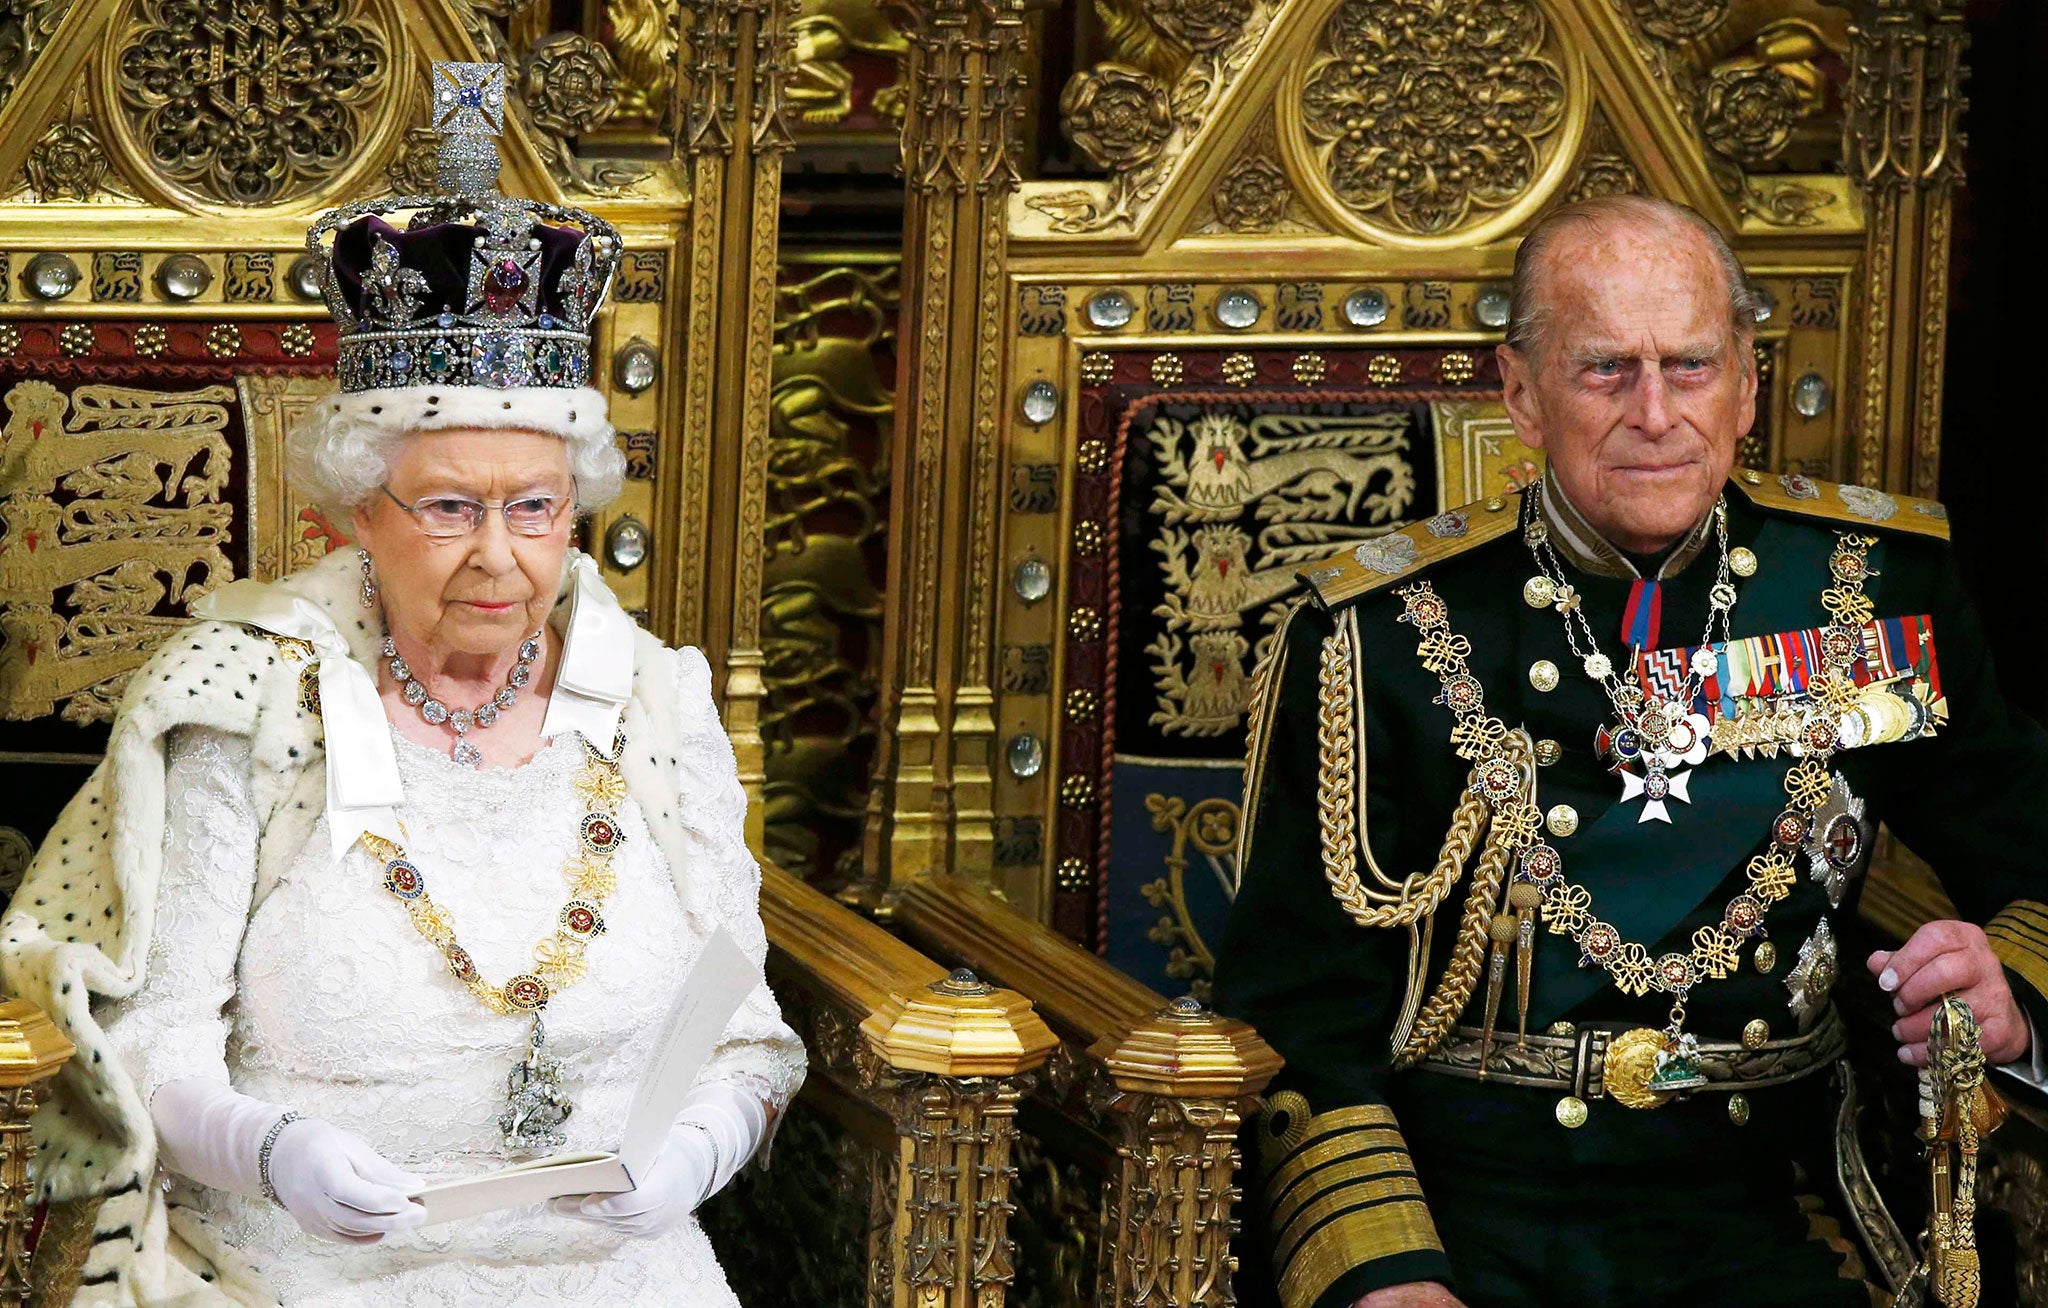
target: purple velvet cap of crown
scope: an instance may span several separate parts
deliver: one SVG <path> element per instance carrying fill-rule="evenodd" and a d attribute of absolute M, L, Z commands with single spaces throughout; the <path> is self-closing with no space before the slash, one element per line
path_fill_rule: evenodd
<path fill-rule="evenodd" d="M 418 313 L 424 317 L 446 312 L 460 315 L 466 312 L 472 251 L 483 231 L 474 224 L 443 222 L 408 231 L 390 224 L 375 215 L 367 215 L 336 232 L 331 258 L 332 276 L 345 304 L 359 321 L 365 316 L 364 281 L 379 236 L 398 250 L 400 267 L 418 270 L 426 279 L 426 288 L 418 303 Z M 541 242 L 539 311 L 562 323 L 576 321 L 575 313 L 566 313 L 558 283 L 587 234 L 575 229 L 535 222 L 528 236 Z"/>

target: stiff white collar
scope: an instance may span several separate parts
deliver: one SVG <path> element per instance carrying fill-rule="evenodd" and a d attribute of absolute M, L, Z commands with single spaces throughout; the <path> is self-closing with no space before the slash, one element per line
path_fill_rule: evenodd
<path fill-rule="evenodd" d="M 305 573 L 270 584 L 243 578 L 217 590 L 192 605 L 195 617 L 243 624 L 309 644 L 315 653 L 326 758 L 327 813 L 335 857 L 340 857 L 367 832 L 398 843 L 402 839 L 394 810 L 404 799 L 389 722 L 384 712 L 372 666 L 354 652 L 320 593 L 331 572 L 350 585 L 355 570 L 317 565 Z M 633 627 L 589 556 L 571 550 L 562 587 L 570 602 L 555 685 L 540 733 L 547 738 L 573 730 L 599 749 L 611 750 L 633 682 Z"/>

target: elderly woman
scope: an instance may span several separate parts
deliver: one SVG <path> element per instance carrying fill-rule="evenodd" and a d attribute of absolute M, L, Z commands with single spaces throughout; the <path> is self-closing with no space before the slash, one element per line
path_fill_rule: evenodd
<path fill-rule="evenodd" d="M 80 1051 L 35 1122 L 40 1196 L 97 1211 L 74 1303 L 362 1305 L 734 1303 L 693 1210 L 748 1161 L 803 1076 L 802 1052 L 763 985 L 743 1002 L 675 1120 L 657 1161 L 630 1191 L 553 1200 L 426 1227 L 421 1187 L 554 1151 L 615 1148 L 658 1031 L 702 947 L 723 927 L 760 963 L 759 874 L 743 842 L 744 798 L 699 651 L 667 649 L 631 624 L 569 537 L 575 517 L 615 495 L 623 472 L 601 395 L 587 386 L 590 324 L 619 251 L 611 228 L 585 213 L 533 208 L 474 188 L 400 230 L 363 205 L 322 219 L 334 238 L 329 301 L 341 326 L 340 393 L 309 411 L 291 436 L 295 486 L 347 511 L 358 546 L 281 581 L 230 585 L 133 679 L 103 764 L 52 830 L 3 926 L 6 987 L 52 1011 Z M 436 79 L 488 107 L 491 91 L 468 68 Z"/>

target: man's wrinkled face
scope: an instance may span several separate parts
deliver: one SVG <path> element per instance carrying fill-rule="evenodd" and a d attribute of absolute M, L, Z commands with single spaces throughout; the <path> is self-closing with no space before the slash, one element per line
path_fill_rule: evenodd
<path fill-rule="evenodd" d="M 1507 409 L 1522 441 L 1545 452 L 1564 493 L 1596 529 L 1622 549 L 1648 554 L 1668 546 L 1701 519 L 1718 495 L 1753 420 L 1757 384 L 1748 339 L 1734 333 L 1727 282 L 1709 243 L 1683 223 L 1620 220 L 1578 224 L 1558 234 L 1537 269 L 1538 300 L 1548 308 L 1547 326 L 1528 355 L 1504 345 L 1498 351 Z"/>

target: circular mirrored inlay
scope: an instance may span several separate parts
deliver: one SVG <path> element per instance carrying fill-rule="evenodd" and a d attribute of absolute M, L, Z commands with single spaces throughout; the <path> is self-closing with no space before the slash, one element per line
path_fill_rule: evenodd
<path fill-rule="evenodd" d="M 651 388 L 659 378 L 659 353 L 652 344 L 636 337 L 620 348 L 614 357 L 613 372 L 616 384 L 630 394 L 640 394 Z"/>
<path fill-rule="evenodd" d="M 1475 299 L 1472 312 L 1475 320 L 1483 327 L 1493 330 L 1500 330 L 1508 324 L 1510 313 L 1510 295 L 1507 288 L 1496 285 L 1482 287 Z"/>
<path fill-rule="evenodd" d="M 326 261 L 321 256 L 310 253 L 298 257 L 289 268 L 288 281 L 294 293 L 302 300 L 316 301 L 322 298 Z"/>
<path fill-rule="evenodd" d="M 1362 328 L 1376 327 L 1384 323 L 1388 317 L 1389 307 L 1388 297 L 1379 288 L 1367 287 L 1353 291 L 1343 302 L 1342 309 L 1346 321 L 1352 326 Z"/>
<path fill-rule="evenodd" d="M 1006 748 L 1007 765 L 1014 776 L 1023 779 L 1037 775 L 1042 769 L 1044 762 L 1044 749 L 1041 739 L 1032 733 L 1020 733 L 1011 737 Z"/>
<path fill-rule="evenodd" d="M 1025 420 L 1034 426 L 1041 426 L 1050 421 L 1057 413 L 1059 394 L 1056 386 L 1050 381 L 1040 379 L 1029 382 L 1024 388 L 1020 400 L 1020 408 Z"/>
<path fill-rule="evenodd" d="M 156 278 L 159 289 L 166 298 L 183 301 L 193 300 L 205 292 L 212 279 L 212 273 L 203 260 L 191 254 L 178 254 L 165 259 L 158 269 Z"/>
<path fill-rule="evenodd" d="M 1026 603 L 1035 603 L 1044 598 L 1050 591 L 1052 578 L 1051 570 L 1044 561 L 1034 556 L 1019 563 L 1014 570 L 1012 581 L 1013 588 L 1018 597 Z"/>
<path fill-rule="evenodd" d="M 1234 330 L 1241 330 L 1255 325 L 1262 310 L 1262 303 L 1257 295 L 1245 288 L 1229 288 L 1218 295 L 1213 307 L 1214 316 L 1221 325 Z"/>
<path fill-rule="evenodd" d="M 1831 400 L 1831 390 L 1827 382 L 1819 373 L 1809 370 L 1798 378 L 1793 384 L 1791 398 L 1792 408 L 1802 416 L 1810 419 L 1816 417 L 1826 410 Z"/>
<path fill-rule="evenodd" d="M 636 518 L 629 515 L 620 518 L 607 530 L 605 538 L 606 555 L 613 565 L 623 571 L 631 571 L 645 561 L 651 544 L 651 535 L 646 525 Z"/>
<path fill-rule="evenodd" d="M 1116 329 L 1128 324 L 1133 316 L 1134 304 L 1130 297 L 1122 291 L 1113 289 L 1098 293 L 1087 302 L 1087 316 L 1093 326 L 1104 329 Z"/>
<path fill-rule="evenodd" d="M 1760 284 L 1752 284 L 1750 289 L 1754 299 L 1754 316 L 1758 323 L 1766 322 L 1773 316 L 1777 303 L 1775 295 L 1766 287 Z"/>
<path fill-rule="evenodd" d="M 25 281 L 30 291 L 39 298 L 47 300 L 61 299 L 71 293 L 78 285 L 80 278 L 79 266 L 65 254 L 45 253 L 35 256 L 29 263 L 25 271 Z"/>

